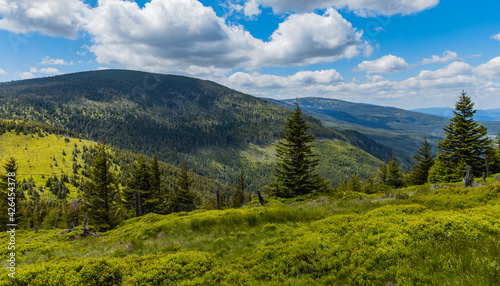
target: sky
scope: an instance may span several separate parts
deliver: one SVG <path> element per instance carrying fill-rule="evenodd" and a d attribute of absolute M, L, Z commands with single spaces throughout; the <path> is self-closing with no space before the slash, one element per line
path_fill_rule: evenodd
<path fill-rule="evenodd" d="M 477 109 L 500 108 L 500 0 L 473 1 L 455 0 L 154 0 L 147 1 L 96 0 L 0 0 L 0 82 L 111 68 L 128 69 L 159 73 L 185 75 L 214 81 L 229 87 L 255 96 L 279 99 L 306 97 L 322 97 L 408 109 L 430 107 L 453 107 L 463 89 L 472 97 Z"/>

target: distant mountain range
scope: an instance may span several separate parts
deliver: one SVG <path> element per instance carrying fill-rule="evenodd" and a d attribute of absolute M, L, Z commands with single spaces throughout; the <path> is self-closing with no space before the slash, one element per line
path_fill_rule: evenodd
<path fill-rule="evenodd" d="M 496 109 L 490 109 L 484 110 L 478 109 L 474 117 L 478 121 L 500 121 L 500 108 Z M 424 108 L 414 109 L 410 110 L 413 111 L 427 114 L 434 115 L 447 118 L 451 118 L 453 115 L 453 108 L 439 107 L 433 108 Z"/>
<path fill-rule="evenodd" d="M 253 191 L 271 182 L 274 165 L 274 145 L 279 139 L 286 118 L 295 107 L 292 100 L 263 99 L 239 92 L 210 81 L 181 76 L 167 75 L 124 70 L 104 70 L 63 75 L 51 77 L 0 83 L 0 119 L 12 119 L 36 121 L 84 134 L 86 138 L 98 141 L 104 136 L 109 144 L 138 153 L 158 156 L 162 161 L 179 166 L 187 158 L 193 172 L 230 185 L 235 185 L 240 170 L 244 170 L 248 180 L 249 189 Z M 424 138 L 428 138 L 433 145 L 443 138 L 443 128 L 450 121 L 445 117 L 388 107 L 321 98 L 299 98 L 299 102 L 313 133 L 318 140 L 316 146 L 322 160 L 319 171 L 336 185 L 343 179 L 358 173 L 363 180 L 375 173 L 380 160 L 387 160 L 394 154 L 405 167 L 410 164 L 413 155 Z M 482 122 L 493 135 L 500 129 L 500 121 Z"/>

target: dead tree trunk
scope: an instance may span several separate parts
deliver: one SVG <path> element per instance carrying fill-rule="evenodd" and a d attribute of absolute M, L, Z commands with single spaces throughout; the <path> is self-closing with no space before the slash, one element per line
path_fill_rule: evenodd
<path fill-rule="evenodd" d="M 469 165 L 467 165 L 466 168 L 466 174 L 464 179 L 464 183 L 465 187 L 472 187 L 474 180 L 472 176 L 471 170 L 471 166 Z"/>
<path fill-rule="evenodd" d="M 486 177 L 489 177 L 490 173 L 489 175 L 489 166 L 488 161 L 485 155 L 484 159 L 485 163 Z"/>
<path fill-rule="evenodd" d="M 136 217 L 138 217 L 142 215 L 141 209 L 140 196 L 139 190 L 137 190 L 135 194 L 135 203 Z"/>
<path fill-rule="evenodd" d="M 256 192 L 256 196 L 258 196 L 259 202 L 261 205 L 261 206 L 265 206 L 265 202 L 261 194 L 261 191 L 260 190 Z"/>
<path fill-rule="evenodd" d="M 220 204 L 220 190 L 217 190 L 216 193 L 216 204 L 217 210 L 220 210 L 221 209 Z"/>

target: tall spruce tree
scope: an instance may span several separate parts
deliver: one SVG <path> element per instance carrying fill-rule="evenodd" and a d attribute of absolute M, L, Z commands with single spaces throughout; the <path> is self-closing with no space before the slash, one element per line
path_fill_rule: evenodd
<path fill-rule="evenodd" d="M 276 182 L 271 184 L 271 195 L 279 197 L 289 198 L 294 196 L 308 194 L 326 187 L 327 183 L 320 175 L 314 172 L 319 162 L 317 155 L 313 153 L 311 143 L 314 141 L 315 137 L 307 132 L 310 128 L 307 124 L 304 118 L 298 103 L 296 103 L 296 109 L 291 115 L 287 117 L 284 130 L 284 135 L 281 135 L 282 140 L 280 140 L 276 148 L 276 153 L 278 161 L 275 169 L 274 176 Z"/>
<path fill-rule="evenodd" d="M 417 150 L 417 154 L 413 156 L 414 161 L 412 165 L 412 171 L 409 179 L 409 183 L 413 185 L 422 185 L 426 183 L 429 175 L 429 171 L 434 164 L 435 155 L 433 155 L 432 147 L 431 143 L 430 145 L 425 137 L 419 149 Z"/>
<path fill-rule="evenodd" d="M 386 163 L 385 162 L 381 162 L 378 169 L 375 179 L 377 184 L 380 185 L 385 184 L 387 177 L 387 169 L 388 167 Z"/>
<path fill-rule="evenodd" d="M 152 209 L 157 213 L 161 213 L 160 205 L 164 198 L 164 194 L 162 193 L 161 186 L 161 174 L 157 156 L 156 155 L 153 157 L 153 161 L 151 164 L 151 185 L 150 198 L 148 203 L 150 204 Z"/>
<path fill-rule="evenodd" d="M 98 144 L 95 150 L 95 154 L 91 165 L 90 176 L 90 180 L 84 188 L 82 195 L 84 202 L 82 211 L 88 213 L 89 223 L 95 226 L 100 231 L 105 231 L 111 229 L 114 225 L 115 219 L 114 214 L 116 190 L 116 187 L 113 174 L 111 170 L 111 162 L 106 151 L 105 141 L 103 139 L 103 142 Z"/>
<path fill-rule="evenodd" d="M 238 183 L 236 187 L 236 191 L 233 200 L 233 204 L 232 202 L 233 207 L 238 208 L 243 206 L 245 202 L 245 197 L 244 193 L 246 186 L 244 178 L 244 173 L 242 170 L 238 178 Z"/>
<path fill-rule="evenodd" d="M 135 168 L 130 171 L 130 177 L 127 181 L 127 186 L 131 189 L 131 193 L 126 198 L 131 202 L 133 201 L 137 217 L 154 211 L 155 206 L 151 206 L 150 202 L 151 196 L 150 194 L 151 188 L 152 177 L 150 169 L 143 156 L 139 156 L 135 163 Z"/>
<path fill-rule="evenodd" d="M 478 176 L 485 170 L 484 163 L 484 157 L 491 145 L 490 140 L 486 137 L 487 133 L 487 128 L 474 121 L 473 117 L 476 111 L 473 108 L 474 104 L 469 96 L 463 91 L 456 104 L 453 112 L 454 116 L 450 119 L 450 123 L 444 128 L 445 134 L 445 138 L 438 143 L 438 154 L 435 165 L 431 170 L 429 176 L 429 181 L 434 183 L 441 182 L 454 182 L 462 180 L 465 174 L 466 165 L 470 165 L 472 168 L 473 175 Z"/>
<path fill-rule="evenodd" d="M 180 212 L 184 211 L 188 212 L 196 209 L 195 203 L 196 199 L 196 194 L 191 191 L 190 188 L 192 181 L 189 175 L 188 166 L 187 161 L 184 161 L 183 166 L 179 174 L 177 185 L 171 198 L 171 212 Z"/>

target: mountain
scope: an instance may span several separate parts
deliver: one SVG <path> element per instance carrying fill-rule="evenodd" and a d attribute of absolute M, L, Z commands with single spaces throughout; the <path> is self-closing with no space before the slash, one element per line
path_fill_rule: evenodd
<path fill-rule="evenodd" d="M 234 184 L 241 168 L 245 170 L 250 190 L 255 190 L 272 181 L 271 173 L 274 167 L 273 154 L 268 149 L 279 139 L 285 120 L 290 111 L 261 99 L 227 88 L 214 82 L 181 76 L 155 74 L 123 70 L 104 70 L 63 75 L 45 78 L 18 81 L 0 84 L 0 116 L 6 119 L 31 120 L 46 123 L 83 134 L 86 138 L 99 141 L 103 135 L 111 145 L 152 156 L 156 154 L 161 160 L 179 166 L 183 160 L 187 159 L 194 172 L 228 184 Z M 319 120 L 308 116 L 306 119 L 321 146 L 321 158 L 329 158 L 341 149 L 345 152 L 340 165 L 322 165 L 319 170 L 335 183 L 340 183 L 339 173 L 347 177 L 357 173 L 363 178 L 373 175 L 380 159 L 389 157 L 392 150 L 354 131 L 342 131 L 323 126 Z M 352 148 L 341 142 L 348 142 L 360 148 Z M 368 163 L 370 167 L 359 167 Z M 350 152 L 357 153 L 350 156 Z"/>
<path fill-rule="evenodd" d="M 322 121 L 324 125 L 330 127 L 354 130 L 363 134 L 380 144 L 391 147 L 396 155 L 404 165 L 408 166 L 411 162 L 412 156 L 420 145 L 424 138 L 427 138 L 435 148 L 438 140 L 443 139 L 444 135 L 443 127 L 449 124 L 449 119 L 445 117 L 404 110 L 399 108 L 379 106 L 375 105 L 349 102 L 335 99 L 315 98 L 301 98 L 297 99 L 279 100 L 267 99 L 268 101 L 289 109 L 293 108 L 293 103 L 297 100 L 302 108 L 304 112 Z M 479 122 L 489 128 L 489 134 L 496 134 L 500 127 L 500 122 L 486 121 Z"/>
<path fill-rule="evenodd" d="M 500 109 L 489 109 L 485 110 L 477 109 L 474 116 L 476 120 L 481 121 L 500 121 Z M 450 118 L 453 116 L 453 108 L 441 108 L 425 108 L 413 109 L 412 111 L 428 114 Z"/>

